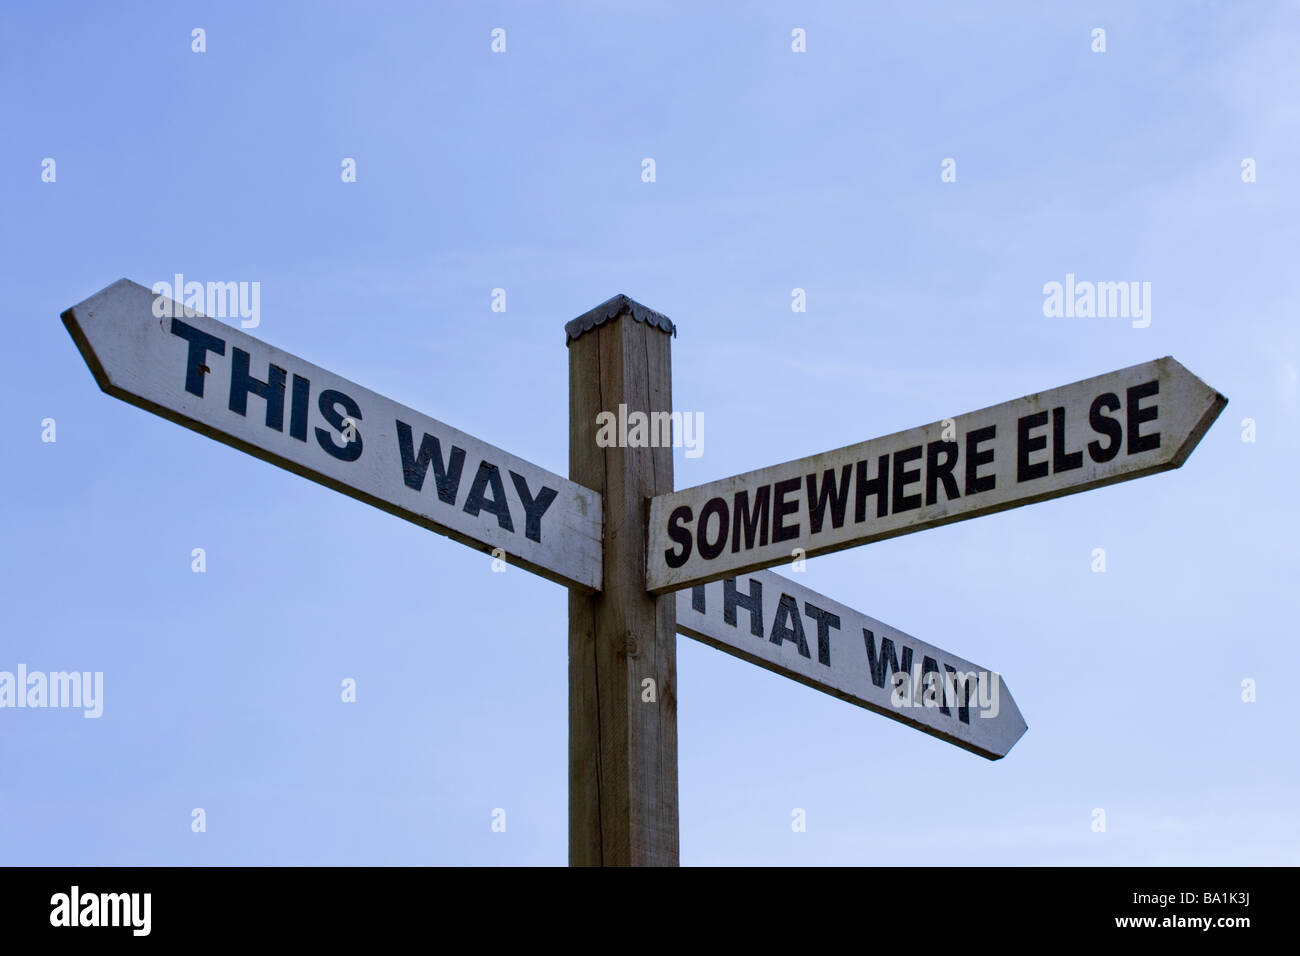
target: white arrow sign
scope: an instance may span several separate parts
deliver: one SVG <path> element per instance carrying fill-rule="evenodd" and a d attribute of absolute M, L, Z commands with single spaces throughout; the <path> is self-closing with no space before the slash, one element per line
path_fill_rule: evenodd
<path fill-rule="evenodd" d="M 1026 731 L 1025 721 L 1000 676 L 897 630 L 770 571 L 760 571 L 676 592 L 677 630 L 728 653 L 991 759 L 1002 758 Z"/>
<path fill-rule="evenodd" d="M 1228 401 L 1170 357 L 1160 359 L 895 434 L 652 498 L 649 517 L 646 588 L 656 594 L 789 561 L 799 547 L 809 557 L 1179 467 Z"/>
<path fill-rule="evenodd" d="M 196 313 L 124 278 L 61 315 L 102 391 L 393 514 L 486 552 L 497 550 L 511 562 L 560 583 L 598 592 L 602 574 L 601 503 L 599 494 L 256 339 L 239 330 Z"/>

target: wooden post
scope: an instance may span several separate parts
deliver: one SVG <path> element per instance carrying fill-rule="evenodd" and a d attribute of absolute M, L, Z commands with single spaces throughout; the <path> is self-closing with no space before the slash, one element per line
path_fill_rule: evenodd
<path fill-rule="evenodd" d="M 646 591 L 645 556 L 649 497 L 674 490 L 672 447 L 658 440 L 657 447 L 623 447 L 620 423 L 633 413 L 671 412 L 670 341 L 676 330 L 665 317 L 620 295 L 566 325 L 570 362 L 570 479 L 603 495 L 603 590 L 594 596 L 569 590 L 569 865 L 676 866 L 679 860 L 674 594 L 651 597 Z M 603 448 L 597 441 L 599 413 L 613 414 L 613 446 Z M 653 417 L 643 434 L 658 438 Z"/>

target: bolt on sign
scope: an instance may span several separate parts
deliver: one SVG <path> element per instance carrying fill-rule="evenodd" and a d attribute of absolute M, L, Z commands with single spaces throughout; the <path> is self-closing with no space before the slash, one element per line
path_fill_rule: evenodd
<path fill-rule="evenodd" d="M 591 591 L 601 589 L 601 501 L 597 493 L 265 343 L 239 330 L 190 310 L 124 278 L 61 315 L 102 391 L 326 486 L 483 551 L 500 548 L 511 562 L 558 582 Z"/>
<path fill-rule="evenodd" d="M 841 699 L 897 721 L 990 759 L 1003 757 L 1026 731 L 1026 723 L 1000 675 L 917 639 L 771 571 L 757 571 L 675 592 L 678 632 Z"/>
<path fill-rule="evenodd" d="M 955 417 L 846 447 L 654 497 L 650 506 L 646 588 L 658 594 L 787 562 L 796 546 L 810 557 L 1180 467 L 1228 401 L 1169 356 Z"/>

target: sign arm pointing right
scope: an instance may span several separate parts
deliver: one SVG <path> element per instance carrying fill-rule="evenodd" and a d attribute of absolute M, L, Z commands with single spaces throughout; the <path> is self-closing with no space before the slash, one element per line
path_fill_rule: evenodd
<path fill-rule="evenodd" d="M 1026 731 L 1026 724 L 1002 676 L 915 638 L 773 572 L 759 571 L 676 592 L 676 619 L 678 632 L 763 668 L 906 725 L 990 760 L 1002 759 Z"/>
<path fill-rule="evenodd" d="M 650 503 L 646 590 L 658 594 L 784 563 L 798 546 L 810 557 L 1180 467 L 1228 402 L 1170 356 L 928 425 L 653 498 Z"/>

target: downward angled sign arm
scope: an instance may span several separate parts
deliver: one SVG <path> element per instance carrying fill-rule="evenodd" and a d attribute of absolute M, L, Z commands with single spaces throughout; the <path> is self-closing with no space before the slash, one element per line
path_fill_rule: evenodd
<path fill-rule="evenodd" d="M 557 582 L 591 592 L 601 589 L 601 500 L 595 492 L 263 342 L 235 328 L 188 310 L 125 278 L 63 313 L 62 318 L 103 392 L 484 552 L 500 549 L 511 562 Z"/>
<path fill-rule="evenodd" d="M 809 557 L 1180 467 L 1228 401 L 1169 356 L 1160 359 L 895 434 L 653 498 L 650 504 L 646 588 L 656 594 L 786 562 L 798 546 Z"/>
<path fill-rule="evenodd" d="M 725 652 L 993 760 L 1004 756 L 1026 731 L 1026 723 L 1000 675 L 919 640 L 770 571 L 757 571 L 676 592 L 676 630 Z"/>

